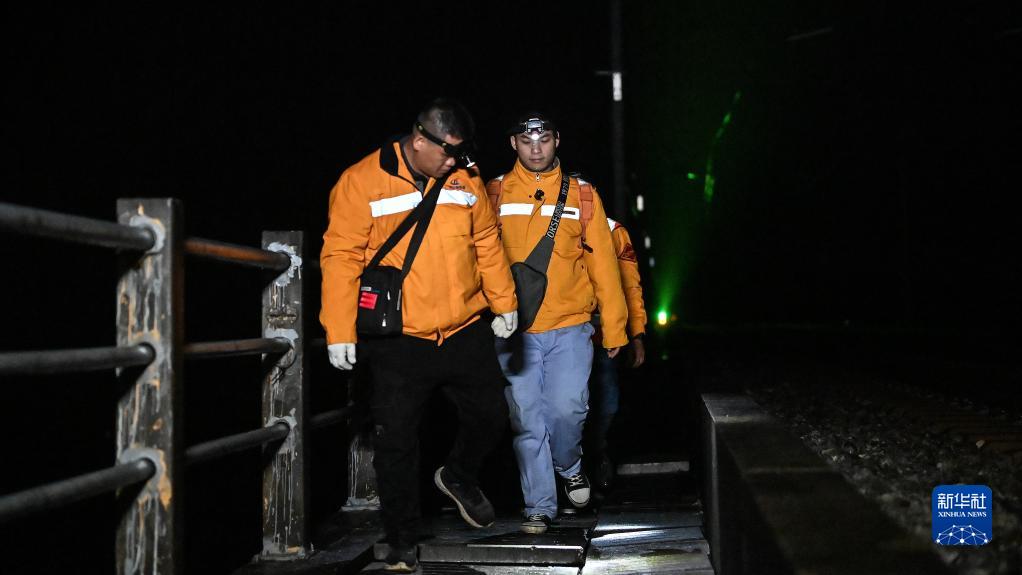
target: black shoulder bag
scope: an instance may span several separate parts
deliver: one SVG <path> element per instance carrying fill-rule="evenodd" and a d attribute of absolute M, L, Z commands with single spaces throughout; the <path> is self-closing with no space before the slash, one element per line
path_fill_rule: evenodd
<path fill-rule="evenodd" d="M 364 337 L 400 336 L 403 328 L 402 311 L 402 283 L 409 272 L 430 221 L 447 176 L 437 180 L 424 198 L 400 224 L 384 243 L 364 270 L 360 279 L 356 326 L 357 333 Z M 418 221 L 406 253 L 402 269 L 379 265 L 383 258 Z"/>
<path fill-rule="evenodd" d="M 567 198 L 571 178 L 562 170 L 562 180 L 559 196 L 547 231 L 534 248 L 524 262 L 516 262 L 510 266 L 515 285 L 515 289 L 518 302 L 518 327 L 523 332 L 529 328 L 535 320 L 544 298 L 547 287 L 547 275 L 546 275 L 554 245 L 554 239 L 557 232 Z"/>

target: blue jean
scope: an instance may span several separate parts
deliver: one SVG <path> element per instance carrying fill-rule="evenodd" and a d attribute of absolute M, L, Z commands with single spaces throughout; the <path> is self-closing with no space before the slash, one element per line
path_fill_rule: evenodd
<path fill-rule="evenodd" d="M 554 472 L 567 478 L 581 471 L 581 439 L 588 408 L 588 379 L 592 363 L 593 349 L 590 337 L 595 329 L 588 323 L 542 332 L 517 334 L 506 340 L 496 339 L 497 356 L 503 371 L 511 385 L 505 389 L 514 439 L 513 444 L 519 468 L 526 515 L 541 513 L 553 518 L 557 513 L 557 490 Z"/>

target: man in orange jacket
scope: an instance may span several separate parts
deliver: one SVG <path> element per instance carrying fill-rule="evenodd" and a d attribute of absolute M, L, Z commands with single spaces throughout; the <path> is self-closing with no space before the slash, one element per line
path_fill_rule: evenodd
<path fill-rule="evenodd" d="M 556 155 L 560 135 L 551 121 L 540 113 L 525 114 L 509 136 L 518 157 L 512 171 L 490 183 L 488 192 L 499 208 L 502 240 L 509 263 L 524 261 L 550 227 L 564 178 L 568 178 L 568 194 L 553 241 L 552 253 L 546 271 L 547 285 L 543 302 L 532 324 L 510 340 L 497 340 L 497 350 L 502 369 L 511 384 L 505 391 L 510 409 L 514 443 L 525 505 L 525 519 L 520 528 L 527 533 L 544 533 L 557 514 L 557 490 L 555 474 L 562 476 L 566 496 L 574 507 L 583 507 L 589 503 L 590 485 L 582 468 L 580 443 L 587 410 L 588 380 L 593 355 L 591 315 L 598 307 L 603 317 L 603 346 L 612 358 L 627 341 L 625 330 L 627 312 L 610 232 L 600 198 L 588 183 L 565 173 Z M 583 198 L 593 212 L 586 230 L 582 224 Z"/>
<path fill-rule="evenodd" d="M 595 463 L 594 483 L 603 490 L 609 489 L 614 473 L 614 468 L 607 449 L 607 435 L 614 417 L 618 411 L 620 394 L 618 383 L 617 360 L 601 349 L 595 351 L 591 381 L 591 409 L 586 427 L 586 442 L 587 458 Z M 647 321 L 636 254 L 627 231 L 620 223 L 608 218 L 628 310 L 627 330 L 630 340 L 630 351 L 627 364 L 633 368 L 639 368 L 645 361 L 644 335 Z M 594 317 L 594 324 L 599 325 L 599 317 Z"/>
<path fill-rule="evenodd" d="M 352 369 L 357 357 L 368 362 L 373 380 L 371 410 L 375 422 L 374 457 L 384 528 L 392 550 L 386 561 L 388 570 L 410 572 L 416 568 L 416 543 L 422 533 L 419 494 L 419 426 L 426 401 L 439 386 L 454 403 L 461 423 L 448 461 L 433 474 L 437 488 L 453 499 L 465 521 L 475 527 L 487 527 L 495 520 L 493 507 L 477 486 L 477 476 L 484 458 L 499 441 L 507 422 L 507 407 L 503 394 L 505 383 L 494 352 L 494 335 L 506 339 L 517 327 L 517 305 L 513 281 L 499 240 L 497 220 L 476 169 L 457 166 L 474 134 L 473 120 L 462 106 L 449 100 L 435 100 L 419 114 L 410 134 L 389 142 L 346 170 L 330 193 L 329 222 L 321 255 L 322 303 L 320 319 L 326 331 L 330 363 L 342 370 Z M 437 203 L 401 291 L 403 334 L 394 337 L 357 340 L 355 327 L 362 271 L 399 224 L 428 193 L 439 193 Z M 408 232 L 382 260 L 381 265 L 402 268 L 413 233 Z M 490 326 L 478 319 L 488 307 L 496 316 Z M 443 188 L 433 192 L 433 184 L 447 175 Z"/>

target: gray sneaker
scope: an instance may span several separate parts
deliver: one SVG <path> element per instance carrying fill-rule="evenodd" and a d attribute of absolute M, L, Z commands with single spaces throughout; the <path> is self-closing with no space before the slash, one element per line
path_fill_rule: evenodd
<path fill-rule="evenodd" d="M 534 534 L 540 534 L 545 533 L 552 522 L 552 520 L 548 515 L 538 513 L 527 516 L 521 525 L 521 531 L 525 533 Z"/>
<path fill-rule="evenodd" d="M 564 478 L 565 486 L 564 485 L 565 493 L 572 504 L 578 508 L 583 508 L 589 503 L 591 492 L 590 484 L 584 473 L 580 472 L 578 474 Z"/>

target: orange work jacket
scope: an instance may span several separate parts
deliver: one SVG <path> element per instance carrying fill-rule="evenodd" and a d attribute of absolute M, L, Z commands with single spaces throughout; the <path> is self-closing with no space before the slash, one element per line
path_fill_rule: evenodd
<path fill-rule="evenodd" d="M 628 334 L 631 338 L 644 333 L 647 319 L 644 303 L 636 253 L 627 230 L 620 223 L 608 218 L 608 221 L 617 258 L 622 285 L 628 310 L 628 319 L 627 324 Z"/>
<path fill-rule="evenodd" d="M 543 303 L 529 332 L 538 333 L 588 322 L 595 309 L 599 308 L 603 324 L 603 346 L 608 349 L 623 346 L 628 340 L 625 331 L 627 312 L 616 255 L 602 202 L 594 189 L 593 196 L 593 217 L 586 235 L 586 246 L 582 246 L 578 179 L 572 176 L 565 206 L 547 273 L 548 283 Z M 502 231 L 501 237 L 509 263 L 524 261 L 547 230 L 559 195 L 562 174 L 560 165 L 545 173 L 531 172 L 517 160 L 513 170 L 503 176 L 499 210 Z M 543 191 L 542 199 L 536 199 L 538 189 Z"/>
<path fill-rule="evenodd" d="M 403 333 L 442 344 L 443 340 L 478 319 L 480 312 L 488 307 L 496 314 L 517 310 L 513 280 L 499 240 L 496 217 L 487 197 L 483 183 L 475 169 L 456 169 L 448 178 L 412 266 L 403 284 Z M 392 141 L 345 170 L 330 193 L 328 226 L 320 259 L 322 275 L 322 299 L 320 320 L 326 331 L 328 344 L 357 342 L 355 324 L 360 277 L 365 267 L 397 226 L 422 199 L 423 194 L 416 186 L 400 150 L 400 141 Z M 382 260 L 381 265 L 401 268 L 408 245 L 414 232 L 413 227 Z M 428 192 L 434 182 L 431 177 L 423 189 Z"/>

